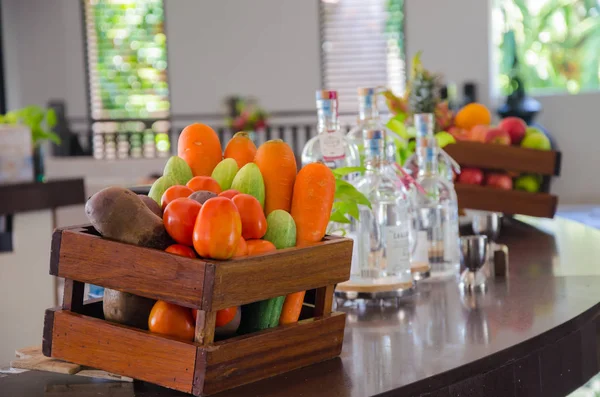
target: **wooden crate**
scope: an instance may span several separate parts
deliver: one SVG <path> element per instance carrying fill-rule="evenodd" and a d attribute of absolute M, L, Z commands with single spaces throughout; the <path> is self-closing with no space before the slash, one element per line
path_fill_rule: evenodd
<path fill-rule="evenodd" d="M 507 214 L 518 214 L 551 218 L 555 215 L 558 202 L 557 196 L 549 194 L 550 182 L 551 177 L 560 175 L 561 163 L 561 153 L 556 151 L 544 151 L 504 145 L 460 141 L 454 144 L 448 145 L 444 149 L 449 155 L 463 167 L 473 167 L 492 171 L 542 174 L 544 178 L 540 193 L 531 193 L 520 191 L 510 191 L 489 187 L 456 183 L 455 188 L 458 194 L 459 208 L 500 212 Z"/>
<path fill-rule="evenodd" d="M 177 256 L 160 251 L 121 243 L 101 238 L 91 226 L 58 229 L 53 235 L 50 268 L 51 275 L 66 278 L 63 307 L 46 310 L 43 345 L 44 355 L 130 377 L 199 396 L 211 394 L 338 356 L 341 351 L 345 322 L 345 313 L 331 313 L 334 285 L 349 279 L 352 250 L 352 240 L 330 236 L 311 247 L 286 249 L 258 256 L 227 261 L 208 261 Z M 101 300 L 84 305 L 83 292 L 85 282 L 154 299 L 160 299 L 198 310 L 195 341 L 187 342 L 103 320 Z M 311 289 L 316 289 L 315 305 L 309 309 L 310 317 L 296 323 L 219 341 L 214 340 L 216 310 Z"/>

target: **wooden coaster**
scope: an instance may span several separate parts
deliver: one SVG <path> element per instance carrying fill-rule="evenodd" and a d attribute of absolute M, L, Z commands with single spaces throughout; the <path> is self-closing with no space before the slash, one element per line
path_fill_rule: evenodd
<path fill-rule="evenodd" d="M 336 285 L 336 290 L 346 292 L 368 293 L 383 292 L 392 291 L 402 289 L 409 289 L 413 286 L 412 282 L 396 283 L 374 284 L 361 284 L 349 281 L 342 283 Z"/>
<path fill-rule="evenodd" d="M 430 267 L 429 264 L 425 263 L 416 263 L 418 264 L 413 264 L 411 267 L 411 273 L 424 273 L 430 271 Z"/>

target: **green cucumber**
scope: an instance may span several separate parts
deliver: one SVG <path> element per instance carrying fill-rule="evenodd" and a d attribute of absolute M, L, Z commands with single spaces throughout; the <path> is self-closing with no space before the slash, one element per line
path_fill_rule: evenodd
<path fill-rule="evenodd" d="M 148 196 L 154 200 L 160 206 L 162 205 L 161 200 L 164 193 L 168 188 L 172 186 L 177 185 L 177 181 L 173 177 L 169 175 L 164 175 L 156 180 L 151 187 Z"/>
<path fill-rule="evenodd" d="M 238 171 L 238 166 L 236 161 L 232 158 L 228 158 L 221 161 L 214 169 L 211 176 L 215 179 L 223 191 L 230 189 L 234 178 Z"/>
<path fill-rule="evenodd" d="M 267 230 L 263 239 L 269 241 L 274 244 L 277 249 L 281 249 L 293 247 L 296 245 L 296 226 L 293 218 L 288 212 L 279 209 L 271 212 L 267 217 Z"/>
<path fill-rule="evenodd" d="M 169 176 L 175 180 L 178 185 L 186 185 L 189 180 L 193 177 L 192 171 L 186 161 L 181 158 L 177 156 L 172 156 L 167 162 L 165 166 L 163 171 L 163 175 Z"/>
<path fill-rule="evenodd" d="M 258 166 L 254 163 L 248 163 L 241 168 L 237 173 L 234 178 L 231 185 L 231 189 L 237 190 L 238 192 L 252 195 L 258 200 L 264 209 L 265 193 L 265 189 L 264 180 Z"/>
<path fill-rule="evenodd" d="M 252 303 L 242 306 L 242 317 L 238 333 L 243 334 L 251 333 L 277 326 L 285 298 L 284 296 Z"/>

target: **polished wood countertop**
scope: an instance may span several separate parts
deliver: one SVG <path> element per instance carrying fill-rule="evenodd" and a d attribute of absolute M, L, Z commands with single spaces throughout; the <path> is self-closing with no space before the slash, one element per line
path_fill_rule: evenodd
<path fill-rule="evenodd" d="M 397 305 L 341 308 L 349 314 L 341 357 L 216 395 L 222 397 L 245 396 L 420 396 L 425 397 L 482 396 L 565 396 L 600 371 L 597 336 L 600 329 L 600 231 L 566 219 L 544 220 L 521 218 L 528 223 L 513 222 L 504 225 L 500 241 L 510 248 L 510 273 L 507 280 L 498 279 L 491 284 L 487 294 L 474 297 L 462 296 L 455 281 L 420 283 L 418 295 Z M 117 385 L 86 378 L 31 371 L 17 375 L 0 376 L 0 396 L 26 397 L 45 396 L 180 396 L 184 394 L 143 383 Z"/>

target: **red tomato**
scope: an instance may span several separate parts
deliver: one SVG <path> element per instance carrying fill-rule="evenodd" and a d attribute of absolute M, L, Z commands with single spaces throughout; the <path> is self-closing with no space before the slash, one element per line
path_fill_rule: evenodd
<path fill-rule="evenodd" d="M 240 237 L 240 240 L 238 244 L 235 252 L 233 256 L 234 257 L 248 256 L 248 248 L 245 239 L 242 237 Z"/>
<path fill-rule="evenodd" d="M 195 325 L 190 309 L 158 300 L 152 308 L 148 321 L 148 327 L 151 332 L 170 336 L 185 340 L 194 341 Z"/>
<path fill-rule="evenodd" d="M 267 228 L 267 222 L 260 202 L 254 197 L 248 194 L 238 194 L 231 199 L 237 207 L 241 217 L 242 227 L 242 236 L 246 239 L 257 239 L 261 238 L 265 235 Z"/>
<path fill-rule="evenodd" d="M 165 249 L 165 251 L 173 254 L 186 257 L 195 258 L 197 257 L 194 250 L 188 246 L 180 244 L 174 244 Z"/>
<path fill-rule="evenodd" d="M 235 305 L 234 307 L 218 310 L 216 314 L 216 324 L 215 322 L 216 327 L 220 327 L 225 325 L 232 321 L 234 318 L 237 312 L 237 308 Z"/>
<path fill-rule="evenodd" d="M 224 197 L 214 197 L 205 202 L 197 217 L 193 232 L 193 244 L 196 251 L 201 257 L 216 259 L 230 259 L 235 253 L 240 240 L 242 227 L 240 215 L 237 208 L 232 201 Z"/>
<path fill-rule="evenodd" d="M 163 216 L 163 222 L 167 231 L 172 238 L 178 243 L 189 246 L 193 246 L 193 235 L 194 225 L 199 212 L 202 206 L 199 202 L 188 198 L 177 198 L 166 206 Z"/>
<path fill-rule="evenodd" d="M 190 309 L 192 314 L 192 316 L 194 320 L 195 323 L 197 319 L 197 313 L 198 311 L 194 309 Z"/>
<path fill-rule="evenodd" d="M 187 187 L 194 191 L 201 191 L 201 190 L 214 192 L 216 194 L 220 194 L 222 191 L 220 186 L 216 180 L 211 177 L 207 176 L 195 176 L 187 183 Z"/>
<path fill-rule="evenodd" d="M 253 256 L 276 251 L 274 244 L 266 240 L 257 239 L 255 240 L 247 240 L 246 242 L 249 256 Z"/>
<path fill-rule="evenodd" d="M 229 189 L 220 193 L 219 196 L 224 197 L 231 199 L 235 196 L 239 194 L 240 194 L 240 192 L 234 189 Z"/>
<path fill-rule="evenodd" d="M 178 198 L 186 198 L 194 192 L 188 187 L 181 185 L 176 185 L 168 188 L 164 193 L 161 199 L 162 210 L 164 210 L 169 203 Z"/>

